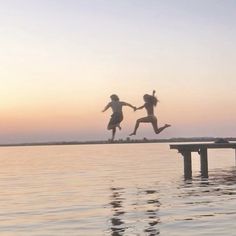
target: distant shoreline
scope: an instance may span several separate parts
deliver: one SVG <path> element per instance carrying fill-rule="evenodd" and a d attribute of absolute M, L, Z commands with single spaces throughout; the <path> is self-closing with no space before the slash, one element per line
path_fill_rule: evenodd
<path fill-rule="evenodd" d="M 166 143 L 187 142 L 213 142 L 219 139 L 223 139 L 220 137 L 195 137 L 189 138 L 179 137 L 177 138 L 157 139 L 149 139 L 145 138 L 141 139 L 132 139 L 128 138 L 124 140 L 123 139 L 117 140 L 116 140 L 112 142 L 108 140 L 85 141 L 70 141 L 40 142 L 35 142 L 29 143 L 31 142 L 23 143 L 1 144 L 0 143 L 0 147 L 6 147 L 27 146 L 47 146 L 68 145 L 83 145 L 112 144 L 124 144 L 145 143 Z M 231 141 L 236 141 L 236 138 L 232 137 L 227 137 L 229 138 L 222 138 L 230 142 Z"/>

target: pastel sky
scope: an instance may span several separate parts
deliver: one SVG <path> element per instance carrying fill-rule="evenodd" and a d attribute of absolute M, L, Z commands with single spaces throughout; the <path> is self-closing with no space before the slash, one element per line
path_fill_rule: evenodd
<path fill-rule="evenodd" d="M 169 122 L 173 126 L 159 135 L 155 135 L 150 124 L 141 125 L 136 138 L 161 138 L 206 136 L 229 137 L 236 136 L 236 65 L 236 0 L 230 0 L 39 0 L 0 0 L 0 143 L 85 140 L 109 139 L 111 133 L 105 129 L 111 114 L 110 110 L 104 113 L 100 112 L 109 101 L 109 96 L 114 93 L 118 94 L 121 100 L 139 106 L 143 104 L 143 94 L 151 93 L 154 88 L 160 101 L 156 110 L 159 126 Z M 145 116 L 145 110 L 134 112 L 128 107 L 123 110 L 125 118 L 122 124 L 122 131 L 117 132 L 117 138 L 126 138 L 133 128 L 136 119 Z"/>

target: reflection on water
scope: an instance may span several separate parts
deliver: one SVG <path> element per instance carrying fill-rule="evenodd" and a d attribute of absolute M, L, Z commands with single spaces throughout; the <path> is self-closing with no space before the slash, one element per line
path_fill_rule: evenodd
<path fill-rule="evenodd" d="M 228 195 L 235 195 L 236 193 L 235 184 L 236 186 L 236 168 L 234 167 L 233 167 L 229 169 L 218 169 L 211 171 L 211 174 L 209 178 L 202 178 L 199 176 L 181 183 L 180 184 L 179 189 L 184 188 L 185 190 L 184 194 L 186 195 L 193 196 L 199 196 L 205 193 L 209 195 L 209 194 L 217 196 Z M 181 197 L 183 197 L 182 194 Z"/>
<path fill-rule="evenodd" d="M 135 228 L 135 225 L 143 225 L 143 229 L 137 229 L 142 231 L 148 236 L 153 236 L 161 234 L 157 227 L 160 222 L 160 217 L 159 219 L 158 212 L 161 204 L 158 199 L 156 190 L 148 190 L 136 189 L 136 193 L 137 199 L 131 205 L 133 206 L 133 210 L 137 213 L 135 221 L 131 224 L 125 222 L 125 216 L 126 212 L 124 206 L 128 199 L 124 198 L 125 192 L 125 188 L 111 187 L 110 189 L 112 194 L 111 195 L 111 201 L 109 204 L 111 207 L 113 214 L 110 220 L 111 224 L 111 236 L 117 236 L 126 235 L 126 231 L 129 231 L 130 229 Z M 130 222 L 130 220 L 127 216 L 126 220 Z M 127 232 L 128 236 L 129 232 Z"/>
<path fill-rule="evenodd" d="M 158 215 L 158 212 L 161 204 L 160 203 L 156 195 L 158 191 L 154 190 L 147 190 L 146 193 L 148 196 L 147 204 L 149 209 L 146 211 L 146 215 L 147 215 L 149 220 L 148 225 L 144 231 L 145 232 L 150 233 L 147 235 L 152 236 L 160 234 L 160 232 L 157 227 L 158 223 L 160 223 L 160 219 Z"/>
<path fill-rule="evenodd" d="M 184 181 L 179 181 L 179 186 L 177 187 L 178 193 L 176 202 L 176 212 L 175 217 L 176 221 L 199 221 L 206 222 L 210 219 L 213 220 L 216 216 L 219 219 L 224 216 L 225 219 L 232 216 L 236 217 L 236 209 L 234 204 L 236 199 L 236 168 L 234 167 L 227 169 L 219 169 L 212 170 L 209 178 L 202 178 L 200 175 L 190 180 Z M 188 211 L 188 216 L 185 216 L 185 214 L 178 214 L 183 210 L 178 208 L 180 204 L 184 204 L 184 205 Z M 219 225 L 223 223 L 221 221 L 216 223 L 220 224 Z"/>
<path fill-rule="evenodd" d="M 112 186 L 111 191 L 112 192 L 110 205 L 111 205 L 113 211 L 113 215 L 111 219 L 111 224 L 112 224 L 111 228 L 112 234 L 114 236 L 118 236 L 123 235 L 123 234 L 125 231 L 125 225 L 123 219 L 122 221 L 122 217 L 125 213 L 123 209 L 122 202 L 125 199 L 123 198 L 122 197 L 122 188 L 113 188 Z"/>

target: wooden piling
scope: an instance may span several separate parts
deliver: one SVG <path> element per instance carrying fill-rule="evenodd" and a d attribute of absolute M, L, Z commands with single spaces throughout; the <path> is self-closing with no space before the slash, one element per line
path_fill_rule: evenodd
<path fill-rule="evenodd" d="M 234 149 L 235 151 L 235 165 L 236 163 L 236 143 L 196 143 L 192 144 L 171 144 L 170 147 L 172 149 L 176 149 L 183 155 L 184 161 L 184 174 L 186 179 L 191 178 L 192 176 L 192 169 L 191 152 L 198 152 L 200 156 L 200 160 L 201 176 L 207 178 L 208 176 L 208 157 L 207 150 L 208 148 L 215 149 L 227 148 L 228 149 Z"/>
<path fill-rule="evenodd" d="M 190 150 L 185 150 L 180 153 L 183 155 L 184 161 L 184 175 L 186 179 L 192 178 L 192 167 L 191 152 Z"/>
<path fill-rule="evenodd" d="M 200 163 L 201 173 L 202 177 L 207 178 L 208 176 L 208 159 L 207 152 L 207 148 L 202 148 L 199 150 L 200 156 Z"/>

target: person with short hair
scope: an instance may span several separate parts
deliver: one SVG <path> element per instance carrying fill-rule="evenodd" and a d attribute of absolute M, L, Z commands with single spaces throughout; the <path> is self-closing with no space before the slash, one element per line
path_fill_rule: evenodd
<path fill-rule="evenodd" d="M 113 112 L 113 114 L 112 114 L 109 122 L 107 128 L 108 130 L 112 130 L 112 136 L 111 141 L 113 141 L 115 137 L 116 132 L 116 128 L 119 128 L 121 131 L 121 128 L 120 123 L 121 123 L 123 119 L 123 115 L 122 108 L 124 106 L 128 106 L 134 109 L 134 112 L 136 109 L 137 108 L 128 103 L 120 101 L 118 96 L 115 94 L 113 94 L 109 97 L 111 98 L 111 102 L 108 103 L 105 107 L 102 112 L 104 112 L 109 108 L 111 108 Z"/>

